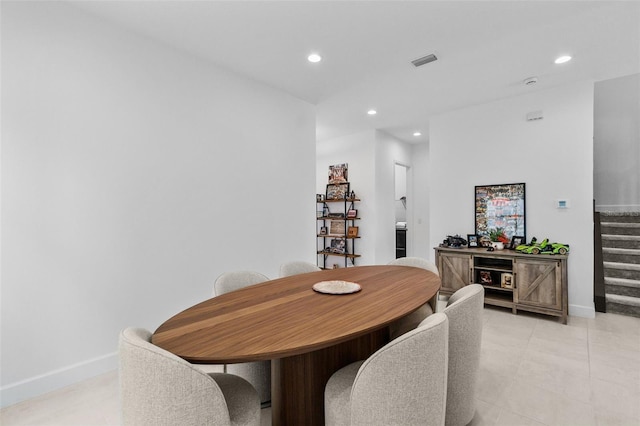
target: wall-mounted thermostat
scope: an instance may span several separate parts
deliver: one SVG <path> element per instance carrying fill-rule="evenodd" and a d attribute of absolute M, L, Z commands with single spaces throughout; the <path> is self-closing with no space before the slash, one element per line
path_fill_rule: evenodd
<path fill-rule="evenodd" d="M 561 209 L 565 209 L 569 208 L 570 204 L 568 199 L 560 199 L 556 200 L 556 208 Z"/>

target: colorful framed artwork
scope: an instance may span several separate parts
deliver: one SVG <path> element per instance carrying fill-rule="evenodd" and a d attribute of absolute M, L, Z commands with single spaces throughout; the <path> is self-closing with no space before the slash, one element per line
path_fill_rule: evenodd
<path fill-rule="evenodd" d="M 475 234 L 480 237 L 484 236 L 488 236 L 491 230 L 502 229 L 509 240 L 514 236 L 526 236 L 525 219 L 525 183 L 475 186 Z"/>

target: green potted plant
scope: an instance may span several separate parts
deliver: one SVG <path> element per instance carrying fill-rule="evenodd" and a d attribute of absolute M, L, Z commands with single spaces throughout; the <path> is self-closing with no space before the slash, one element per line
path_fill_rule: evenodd
<path fill-rule="evenodd" d="M 508 244 L 509 240 L 505 233 L 503 228 L 497 226 L 497 228 L 489 230 L 489 237 L 492 241 L 492 245 L 496 250 L 500 250 L 504 249 L 504 244 Z"/>

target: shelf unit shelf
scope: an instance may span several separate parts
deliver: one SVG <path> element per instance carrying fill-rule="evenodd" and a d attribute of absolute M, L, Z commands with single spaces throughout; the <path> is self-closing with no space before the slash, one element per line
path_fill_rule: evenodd
<path fill-rule="evenodd" d="M 355 224 L 362 219 L 356 214 L 354 217 L 348 217 L 348 211 L 353 210 L 357 212 L 356 203 L 362 201 L 356 197 L 340 199 L 318 199 L 318 196 L 316 200 L 317 208 L 317 227 L 323 227 L 325 232 L 328 231 L 327 224 L 332 225 L 334 221 L 343 222 L 343 227 L 337 227 L 333 233 L 322 234 L 317 228 L 317 266 L 323 269 L 330 269 L 331 266 L 336 267 L 342 266 L 344 267 L 355 266 L 356 261 L 361 255 L 356 252 L 356 241 L 361 238 L 359 235 L 353 236 L 348 235 L 349 228 L 357 226 Z M 344 250 L 344 253 L 331 251 L 336 241 L 341 244 L 340 251 Z M 344 262 L 334 263 L 328 260 L 331 256 L 340 259 L 344 259 Z M 339 214 L 339 217 L 331 217 L 331 213 Z M 345 232 L 336 234 L 335 231 L 344 231 Z M 323 208 L 318 209 L 319 205 Z"/>

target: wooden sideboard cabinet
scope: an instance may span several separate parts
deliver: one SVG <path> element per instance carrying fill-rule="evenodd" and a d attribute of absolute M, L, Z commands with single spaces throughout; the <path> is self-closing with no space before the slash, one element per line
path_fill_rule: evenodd
<path fill-rule="evenodd" d="M 503 250 L 490 252 L 485 248 L 450 248 L 436 247 L 436 261 L 440 274 L 442 285 L 440 290 L 442 294 L 451 294 L 466 285 L 473 283 L 483 284 L 485 291 L 485 304 L 510 308 L 514 314 L 519 310 L 557 316 L 566 325 L 568 310 L 567 283 L 567 255 L 524 254 L 508 250 Z"/>

